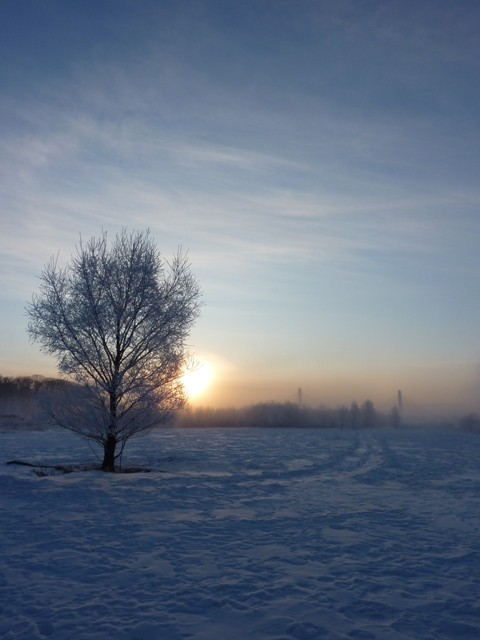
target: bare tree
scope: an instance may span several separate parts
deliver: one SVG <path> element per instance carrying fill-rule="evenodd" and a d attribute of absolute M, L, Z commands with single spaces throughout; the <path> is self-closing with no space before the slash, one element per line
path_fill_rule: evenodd
<path fill-rule="evenodd" d="M 123 230 L 109 246 L 106 233 L 76 247 L 76 253 L 65 268 L 58 267 L 58 259 L 52 258 L 42 271 L 40 290 L 27 307 L 28 332 L 32 340 L 39 343 L 42 351 L 55 357 L 61 374 L 76 383 L 60 402 L 54 398 L 50 401 L 50 413 L 60 425 L 100 444 L 103 448 L 102 470 L 115 471 L 115 462 L 129 438 L 162 423 L 186 401 L 180 378 L 189 356 L 186 349 L 186 340 L 200 307 L 200 289 L 186 258 L 180 250 L 169 263 L 163 260 L 149 232 L 128 232 Z"/>

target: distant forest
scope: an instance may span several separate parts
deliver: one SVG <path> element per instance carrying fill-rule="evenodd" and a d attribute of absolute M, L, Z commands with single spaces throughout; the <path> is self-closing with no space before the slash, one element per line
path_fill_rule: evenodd
<path fill-rule="evenodd" d="M 360 404 L 353 402 L 349 405 L 332 408 L 321 406 L 315 408 L 290 402 L 263 402 L 240 408 L 203 408 L 191 407 L 178 413 L 171 424 L 182 427 L 258 427 L 281 428 L 324 428 L 359 429 L 389 426 L 394 427 L 401 427 L 403 423 L 401 414 L 397 407 L 386 413 L 377 410 L 371 400 L 367 400 Z M 73 384 L 63 379 L 42 377 L 38 375 L 13 377 L 0 376 L 0 417 L 2 426 L 16 426 L 41 427 L 42 418 L 39 400 L 41 392 L 58 391 Z M 456 426 L 466 431 L 480 431 L 480 417 L 474 413 L 461 418 Z"/>
<path fill-rule="evenodd" d="M 60 389 L 71 383 L 55 378 L 48 378 L 38 375 L 13 377 L 0 375 L 0 426 L 19 427 L 40 427 L 40 417 L 39 392 Z"/>
<path fill-rule="evenodd" d="M 41 389 L 57 389 L 70 383 L 60 379 L 54 378 L 48 378 L 39 375 L 12 377 L 4 376 L 0 375 L 0 400 L 12 399 L 16 398 L 29 399 L 34 398 L 36 393 Z"/>
<path fill-rule="evenodd" d="M 389 416 L 377 411 L 372 401 L 367 400 L 360 405 L 354 401 L 349 407 L 343 406 L 335 408 L 321 407 L 315 408 L 290 402 L 264 402 L 238 409 L 230 408 L 223 409 L 201 408 L 192 408 L 182 414 L 180 420 L 181 426 L 202 427 L 214 426 L 235 427 L 245 426 L 266 427 L 337 428 L 370 428 L 380 426 L 400 426 L 400 414 L 395 408 Z"/>

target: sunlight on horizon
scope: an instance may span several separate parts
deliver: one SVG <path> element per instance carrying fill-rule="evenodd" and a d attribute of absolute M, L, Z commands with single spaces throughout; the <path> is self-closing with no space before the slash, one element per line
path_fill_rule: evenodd
<path fill-rule="evenodd" d="M 196 398 L 207 390 L 212 380 L 213 376 L 212 366 L 207 362 L 203 361 L 193 368 L 185 372 L 182 377 L 182 382 L 188 399 Z"/>

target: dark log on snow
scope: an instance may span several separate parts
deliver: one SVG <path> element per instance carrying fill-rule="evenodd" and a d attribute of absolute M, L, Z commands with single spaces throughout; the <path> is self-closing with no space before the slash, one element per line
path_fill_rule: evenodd
<path fill-rule="evenodd" d="M 31 463 L 26 461 L 18 460 L 13 460 L 5 462 L 8 465 L 14 465 L 12 464 L 26 466 L 34 468 L 47 469 L 53 469 L 65 473 L 69 473 L 73 471 L 72 467 L 67 467 L 60 465 L 51 465 L 39 463 Z"/>

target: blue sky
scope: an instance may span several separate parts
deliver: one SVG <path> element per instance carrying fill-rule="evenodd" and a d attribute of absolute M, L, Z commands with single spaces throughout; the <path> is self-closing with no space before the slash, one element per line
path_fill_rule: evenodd
<path fill-rule="evenodd" d="M 27 341 L 24 307 L 38 285 L 38 276 L 52 253 L 67 261 L 79 239 L 125 228 L 149 229 L 167 259 L 179 245 L 188 250 L 192 266 L 203 287 L 205 307 L 191 338 L 193 352 L 211 364 L 214 375 L 208 391 L 196 401 L 219 406 L 261 400 L 295 400 L 298 386 L 307 402 L 329 404 L 371 398 L 379 405 L 392 406 L 399 387 L 414 406 L 450 404 L 475 409 L 480 397 L 480 277 L 479 3 L 471 1 L 313 1 L 301 0 L 191 1 L 103 0 L 92 2 L 5 0 L 0 6 L 0 232 L 0 373 L 54 373 L 54 364 Z"/>

